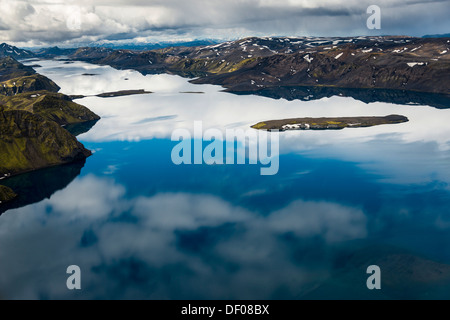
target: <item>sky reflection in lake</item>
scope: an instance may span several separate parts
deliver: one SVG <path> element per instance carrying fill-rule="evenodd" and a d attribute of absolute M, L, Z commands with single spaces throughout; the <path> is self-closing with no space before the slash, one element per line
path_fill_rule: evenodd
<path fill-rule="evenodd" d="M 155 94 L 110 98 L 89 97 L 77 100 L 103 117 L 91 131 L 79 137 L 83 142 L 136 141 L 156 138 L 169 140 L 175 128 L 185 128 L 193 132 L 194 121 L 203 120 L 203 129 L 214 128 L 222 130 L 229 128 L 241 128 L 245 130 L 259 121 L 299 117 L 344 116 L 383 116 L 391 114 L 400 114 L 409 117 L 409 123 L 333 131 L 314 131 L 286 132 L 280 136 L 280 153 L 299 153 L 318 158 L 326 157 L 357 162 L 366 169 L 384 175 L 388 181 L 402 183 L 427 183 L 438 180 L 450 183 L 450 128 L 448 124 L 450 109 L 437 109 L 426 106 L 397 105 L 386 103 L 365 103 L 349 98 L 335 97 L 307 102 L 279 100 L 256 96 L 238 96 L 221 92 L 222 87 L 207 85 L 193 85 L 180 77 L 166 74 L 144 76 L 135 71 L 114 69 L 106 66 L 97 66 L 80 62 L 68 64 L 52 61 L 40 61 L 38 71 L 56 81 L 64 94 L 91 95 L 109 91 L 129 89 L 146 89 Z M 98 76 L 81 76 L 88 71 Z M 206 92 L 203 94 L 181 93 L 181 92 Z"/>
<path fill-rule="evenodd" d="M 449 181 L 449 127 L 444 123 L 449 111 L 420 106 L 403 106 L 380 103 L 367 104 L 347 98 L 337 97 L 308 102 L 276 100 L 253 96 L 237 96 L 221 92 L 219 87 L 192 85 L 180 77 L 168 75 L 144 76 L 132 71 L 123 71 L 80 63 L 66 64 L 62 62 L 38 61 L 44 67 L 36 71 L 48 76 L 61 86 L 64 93 L 89 95 L 124 89 L 145 89 L 155 92 L 149 95 L 108 98 L 89 97 L 77 100 L 103 117 L 93 128 L 78 138 L 94 152 L 77 178 L 59 191 L 60 186 L 49 192 L 50 198 L 25 207 L 8 211 L 0 217 L 0 298 L 70 298 L 229 299 L 364 298 L 443 297 L 448 290 L 450 253 Z M 170 160 L 170 151 L 176 143 L 169 140 L 174 128 L 191 128 L 195 120 L 203 120 L 205 128 L 244 128 L 263 120 L 308 116 L 334 116 L 385 115 L 394 113 L 409 116 L 409 123 L 371 128 L 316 132 L 286 132 L 280 135 L 280 172 L 275 176 L 261 176 L 257 166 L 175 166 Z M 365 287 L 367 263 L 381 264 L 386 281 L 383 293 L 371 293 Z M 77 263 L 82 269 L 82 292 L 67 291 L 65 267 Z M 204 94 L 180 93 L 201 90 Z M 99 74 L 95 76 L 82 76 L 83 73 Z M 32 177 L 37 189 L 39 179 Z"/>

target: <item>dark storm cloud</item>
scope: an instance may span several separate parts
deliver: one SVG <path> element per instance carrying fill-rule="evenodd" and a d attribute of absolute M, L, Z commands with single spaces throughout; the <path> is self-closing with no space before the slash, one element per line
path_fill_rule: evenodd
<path fill-rule="evenodd" d="M 211 0 L 105 0 L 93 1 L 31 0 L 27 1 L 11 0 L 0 0 L 0 10 L 3 14 L 0 21 L 0 41 L 7 41 L 32 45 L 41 45 L 53 43 L 87 43 L 95 41 L 156 41 L 176 39 L 209 38 L 227 39 L 255 35 L 299 35 L 336 36 L 374 34 L 402 34 L 419 36 L 424 34 L 449 33 L 450 0 L 372 0 L 368 1 L 352 0 L 345 1 L 325 0 Z M 367 7 L 374 4 L 382 9 L 382 30 L 374 31 L 366 29 Z"/>

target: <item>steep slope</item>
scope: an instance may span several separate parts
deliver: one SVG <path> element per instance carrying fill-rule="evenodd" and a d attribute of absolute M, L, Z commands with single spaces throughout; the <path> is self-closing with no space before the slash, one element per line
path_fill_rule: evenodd
<path fill-rule="evenodd" d="M 11 96 L 19 93 L 43 90 L 54 92 L 58 92 L 60 89 L 54 82 L 46 77 L 36 73 L 32 67 L 26 66 L 11 57 L 4 58 L 0 58 L 0 94 L 2 95 Z"/>
<path fill-rule="evenodd" d="M 31 67 L 23 65 L 12 57 L 0 57 L 0 80 L 1 82 L 16 78 L 29 76 L 36 74 L 35 70 Z"/>
<path fill-rule="evenodd" d="M 0 59 L 0 180 L 26 172 L 87 159 L 92 154 L 70 133 L 62 126 L 89 123 L 90 127 L 99 117 L 85 107 L 75 103 L 67 96 L 56 92 L 61 89 L 51 80 L 35 72 L 32 68 L 25 66 L 10 57 Z M 11 189 L 0 186 L 0 205 L 13 199 L 15 195 Z"/>
<path fill-rule="evenodd" d="M 7 176 L 51 166 L 83 159 L 92 154 L 68 132 L 59 125 L 54 122 L 46 120 L 40 116 L 23 110 L 17 110 L 7 111 L 0 107 L 0 176 Z"/>

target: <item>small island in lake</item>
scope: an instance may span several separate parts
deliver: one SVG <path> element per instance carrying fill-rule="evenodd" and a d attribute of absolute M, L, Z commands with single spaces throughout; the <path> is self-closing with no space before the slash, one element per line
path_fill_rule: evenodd
<path fill-rule="evenodd" d="M 399 115 L 391 115 L 383 117 L 378 117 L 374 116 L 370 117 L 355 117 L 313 118 L 298 118 L 266 121 L 258 123 L 251 127 L 255 129 L 271 131 L 274 130 L 284 131 L 291 130 L 337 130 L 347 128 L 370 127 L 385 124 L 395 124 L 407 122 L 409 121 L 407 117 Z"/>
<path fill-rule="evenodd" d="M 183 94 L 205 94 L 205 92 L 199 91 L 186 91 L 182 92 L 179 93 Z"/>
<path fill-rule="evenodd" d="M 92 97 L 92 96 L 104 98 L 120 97 L 125 96 L 135 95 L 146 94 L 150 94 L 154 92 L 143 90 L 145 89 L 140 89 L 138 90 L 124 90 L 112 92 L 108 92 L 102 93 L 95 95 L 87 95 L 89 96 L 83 95 L 71 95 L 70 97 L 72 100 L 85 98 L 86 97 Z"/>
<path fill-rule="evenodd" d="M 114 97 L 127 96 L 132 95 L 147 94 L 151 94 L 152 92 L 141 89 L 139 90 L 123 90 L 114 92 L 110 92 L 102 93 L 95 96 L 105 98 Z"/>

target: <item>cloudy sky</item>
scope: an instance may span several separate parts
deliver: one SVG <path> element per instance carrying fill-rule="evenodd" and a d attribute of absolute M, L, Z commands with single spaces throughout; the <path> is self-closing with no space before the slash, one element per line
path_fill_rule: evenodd
<path fill-rule="evenodd" d="M 55 44 L 65 46 L 87 44 L 94 42 L 151 42 L 172 40 L 213 39 L 234 39 L 253 35 L 306 36 L 344 36 L 389 34 L 421 36 L 427 34 L 450 33 L 450 0 L 97 0 L 30 0 L 26 1 L 12 0 L 0 0 L 0 41 L 22 46 L 42 46 Z M 381 9 L 381 30 L 369 30 L 365 24 L 369 16 L 366 11 L 370 5 L 378 5 Z"/>

